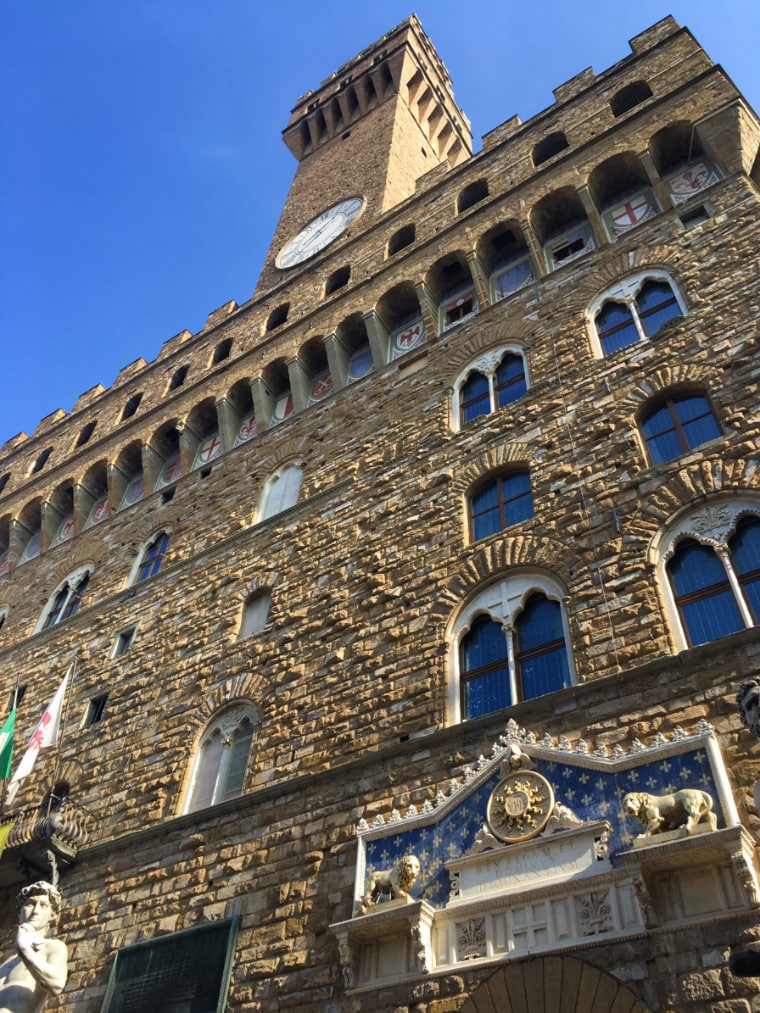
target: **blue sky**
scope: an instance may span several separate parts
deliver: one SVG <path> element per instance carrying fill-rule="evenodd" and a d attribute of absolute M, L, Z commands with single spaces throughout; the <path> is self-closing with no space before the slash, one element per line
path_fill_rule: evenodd
<path fill-rule="evenodd" d="M 6 393 L 0 401 L 0 443 L 22 430 L 31 435 L 40 419 L 57 408 L 70 411 L 78 395 L 98 383 L 110 386 L 121 367 L 140 356 L 153 360 L 163 341 L 185 328 L 198 332 L 210 311 L 231 299 L 243 304 L 251 295 L 296 165 L 279 136 L 298 97 L 415 10 L 451 73 L 457 100 L 471 120 L 477 150 L 481 136 L 517 112 L 525 120 L 553 102 L 552 89 L 590 65 L 599 73 L 629 53 L 628 39 L 666 15 L 689 27 L 715 61 L 721 63 L 754 108 L 760 107 L 760 0 L 613 3 L 591 0 L 517 4 L 484 0 L 426 0 L 362 4 L 340 0 L 262 2 L 255 0 L 131 0 L 124 4 L 99 0 L 6 0 L 0 10 L 0 295 L 0 320 Z"/>

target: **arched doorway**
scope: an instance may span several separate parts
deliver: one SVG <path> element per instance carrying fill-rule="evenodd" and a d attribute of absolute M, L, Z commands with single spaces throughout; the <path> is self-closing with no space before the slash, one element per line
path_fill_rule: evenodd
<path fill-rule="evenodd" d="M 572 957 L 552 956 L 505 964 L 479 986 L 461 1008 L 460 1013 L 532 1013 L 552 1013 L 561 1008 L 562 1013 L 651 1013 L 650 1009 L 627 987 L 621 984 L 606 972 Z M 558 1005 L 560 995 L 563 1003 Z"/>

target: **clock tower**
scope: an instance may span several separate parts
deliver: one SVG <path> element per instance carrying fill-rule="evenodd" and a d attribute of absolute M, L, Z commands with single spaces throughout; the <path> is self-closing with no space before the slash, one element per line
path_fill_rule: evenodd
<path fill-rule="evenodd" d="M 345 240 L 355 222 L 370 225 L 382 214 L 414 193 L 416 180 L 438 164 L 458 165 L 471 155 L 470 123 L 455 102 L 448 72 L 414 14 L 325 80 L 319 87 L 300 98 L 283 133 L 285 143 L 298 160 L 298 167 L 253 297 L 258 297 L 290 280 L 297 268 Z"/>

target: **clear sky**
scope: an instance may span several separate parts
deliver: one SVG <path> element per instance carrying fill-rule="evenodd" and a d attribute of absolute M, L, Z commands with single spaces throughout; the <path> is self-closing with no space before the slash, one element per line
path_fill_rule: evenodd
<path fill-rule="evenodd" d="M 754 108 L 760 107 L 760 0 L 639 0 L 633 5 L 600 0 L 545 0 L 541 3 L 474 0 L 386 0 L 378 4 L 343 0 L 127 0 L 4 0 L 0 7 L 0 322 L 5 393 L 0 402 L 0 443 L 22 430 L 31 435 L 40 419 L 59 407 L 69 412 L 79 394 L 98 383 L 110 386 L 121 367 L 141 356 L 150 362 L 166 339 L 184 329 L 200 331 L 209 312 L 231 299 L 241 304 L 250 298 L 296 165 L 279 137 L 295 100 L 415 10 L 452 75 L 456 99 L 472 122 L 476 151 L 482 135 L 518 112 L 524 121 L 553 102 L 552 89 L 590 65 L 598 73 L 629 54 L 628 39 L 668 14 L 690 29 L 716 62 L 721 63 Z"/>

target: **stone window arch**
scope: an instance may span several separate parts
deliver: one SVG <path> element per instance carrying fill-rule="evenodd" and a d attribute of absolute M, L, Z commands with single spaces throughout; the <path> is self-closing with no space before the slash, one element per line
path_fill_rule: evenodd
<path fill-rule="evenodd" d="M 489 188 L 487 180 L 483 179 L 479 179 L 465 187 L 460 193 L 457 200 L 457 213 L 461 214 L 486 198 L 489 194 Z"/>
<path fill-rule="evenodd" d="M 625 86 L 617 91 L 610 101 L 610 105 L 613 116 L 617 118 L 636 106 L 642 103 L 652 96 L 652 91 L 648 83 L 642 80 L 637 80 Z"/>
<path fill-rule="evenodd" d="M 388 244 L 387 255 L 391 256 L 413 243 L 416 238 L 416 226 L 413 224 L 408 224 L 397 230 L 390 238 Z"/>
<path fill-rule="evenodd" d="M 92 571 L 90 567 L 81 567 L 76 570 L 60 583 L 48 600 L 35 628 L 35 633 L 52 627 L 76 614 L 82 602 L 89 584 Z"/>
<path fill-rule="evenodd" d="M 760 624 L 760 501 L 747 497 L 715 502 L 688 513 L 667 528 L 653 547 L 656 570 L 677 648 L 684 650 Z"/>
<path fill-rule="evenodd" d="M 527 392 L 529 385 L 527 366 L 523 350 L 517 346 L 502 346 L 481 355 L 467 366 L 455 382 L 452 407 L 452 417 L 456 429 L 460 429 L 482 415 L 491 414 L 521 398 Z"/>
<path fill-rule="evenodd" d="M 200 737 L 193 759 L 183 810 L 187 813 L 198 811 L 242 795 L 245 791 L 256 717 L 252 708 L 247 705 L 239 704 L 226 709 L 211 720 Z"/>
<path fill-rule="evenodd" d="M 605 357 L 640 341 L 654 338 L 662 326 L 672 319 L 688 315 L 686 303 L 677 286 L 666 272 L 659 270 L 649 270 L 624 279 L 600 295 L 590 306 L 589 312 L 594 350 L 598 357 Z"/>
<path fill-rule="evenodd" d="M 137 392 L 126 401 L 119 421 L 124 421 L 135 415 L 142 400 L 143 396 L 143 392 Z"/>
<path fill-rule="evenodd" d="M 233 338 L 225 338 L 218 343 L 215 348 L 212 356 L 210 365 L 215 365 L 224 361 L 230 357 L 233 342 Z"/>
<path fill-rule="evenodd" d="M 492 582 L 475 594 L 456 616 L 451 628 L 449 666 L 449 721 L 453 724 L 570 686 L 576 681 L 565 605 L 565 590 L 556 578 L 538 572 L 522 571 Z"/>
<path fill-rule="evenodd" d="M 534 166 L 539 166 L 570 146 L 564 131 L 555 131 L 544 138 L 535 145 L 532 152 L 532 158 Z"/>
<path fill-rule="evenodd" d="M 284 302 L 273 309 L 269 315 L 265 327 L 266 332 L 270 332 L 285 323 L 288 318 L 290 307 L 290 302 Z"/>
<path fill-rule="evenodd" d="M 180 388 L 184 383 L 190 368 L 190 363 L 184 363 L 177 368 L 173 374 L 168 385 L 167 390 L 169 392 Z"/>
<path fill-rule="evenodd" d="M 44 467 L 52 453 L 53 447 L 48 447 L 41 452 L 37 457 L 30 468 L 29 475 L 34 475 L 41 471 Z"/>

